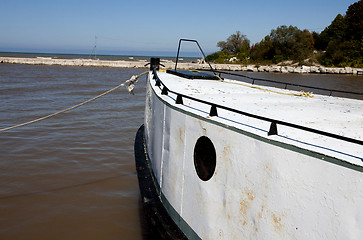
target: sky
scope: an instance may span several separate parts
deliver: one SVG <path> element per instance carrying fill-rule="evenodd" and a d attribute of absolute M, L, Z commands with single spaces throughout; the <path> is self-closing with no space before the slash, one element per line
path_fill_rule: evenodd
<path fill-rule="evenodd" d="M 260 41 L 274 29 L 283 25 L 291 25 L 303 29 L 320 32 L 331 23 L 337 14 L 344 14 L 350 5 L 358 0 L 227 0 L 185 0 L 181 1 L 165 0 L 97 0 L 0 0 L 0 52 L 24 52 L 90 54 L 95 44 L 97 54 L 123 55 L 168 55 L 175 56 L 180 38 L 196 39 L 207 54 L 218 51 L 217 42 L 224 41 L 232 34 L 239 31 L 247 36 L 251 43 L 256 43 Z M 197 51 L 196 46 L 191 43 L 182 43 L 182 51 L 186 53 Z"/>

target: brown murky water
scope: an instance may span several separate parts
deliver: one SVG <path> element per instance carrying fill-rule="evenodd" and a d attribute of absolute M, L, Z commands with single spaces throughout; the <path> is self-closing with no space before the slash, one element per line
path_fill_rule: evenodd
<path fill-rule="evenodd" d="M 135 95 L 128 94 L 125 89 L 120 89 L 93 102 L 61 115 L 27 126 L 0 133 L 0 239 L 88 239 L 145 239 L 150 237 L 142 216 L 138 185 L 133 154 L 133 143 L 137 129 L 143 122 L 143 114 L 145 98 L 145 77 L 142 77 L 136 87 Z M 144 69 L 129 69 L 15 65 L 0 64 L 0 129 L 31 120 L 69 107 L 95 96 L 146 70 Z M 327 87 L 363 92 L 363 77 L 328 75 L 268 74 L 255 76 Z"/>
<path fill-rule="evenodd" d="M 0 239 L 142 239 L 146 234 L 142 231 L 143 222 L 140 216 L 140 205 L 138 185 L 133 154 L 133 144 L 135 133 L 143 121 L 145 77 L 141 77 L 136 87 L 135 95 L 131 95 L 123 88 L 77 109 L 37 123 L 6 132 L 0 133 Z M 128 79 L 133 75 L 145 71 L 145 69 L 126 69 L 15 65 L 0 64 L 0 129 L 34 119 L 71 106 L 97 95 Z"/>

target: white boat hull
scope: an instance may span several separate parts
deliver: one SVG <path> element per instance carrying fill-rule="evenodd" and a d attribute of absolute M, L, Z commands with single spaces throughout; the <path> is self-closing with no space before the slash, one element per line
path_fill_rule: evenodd
<path fill-rule="evenodd" d="M 189 239 L 363 239 L 363 209 L 359 206 L 363 206 L 363 168 L 329 155 L 276 140 L 267 136 L 262 136 L 211 117 L 204 116 L 174 103 L 172 97 L 160 94 L 160 89 L 154 86 L 150 75 L 147 85 L 147 93 L 145 115 L 145 135 L 147 151 L 161 200 L 172 218 Z M 216 154 L 216 167 L 212 177 L 207 181 L 201 180 L 196 171 L 193 154 L 196 142 L 202 136 L 206 136 L 212 141 Z"/>

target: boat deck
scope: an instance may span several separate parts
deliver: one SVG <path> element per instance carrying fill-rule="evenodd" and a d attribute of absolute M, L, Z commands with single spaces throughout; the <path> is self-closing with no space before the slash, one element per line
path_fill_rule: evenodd
<path fill-rule="evenodd" d="M 343 136 L 362 141 L 363 133 L 363 101 L 351 99 L 318 95 L 307 96 L 306 93 L 263 86 L 252 85 L 247 83 L 227 79 L 223 80 L 188 79 L 163 72 L 158 72 L 159 78 L 169 90 L 199 99 L 248 113 L 272 119 L 286 122 L 318 130 Z M 172 93 L 165 95 L 160 95 L 162 87 L 152 86 L 158 95 L 166 101 L 186 111 L 219 123 L 273 140 L 285 143 L 340 159 L 363 168 L 363 148 L 361 144 L 353 143 L 285 126 L 277 125 L 278 135 L 267 136 L 271 123 L 221 109 L 217 109 L 219 116 L 209 117 L 210 107 L 209 105 L 183 98 L 183 105 L 175 105 L 176 95 Z"/>

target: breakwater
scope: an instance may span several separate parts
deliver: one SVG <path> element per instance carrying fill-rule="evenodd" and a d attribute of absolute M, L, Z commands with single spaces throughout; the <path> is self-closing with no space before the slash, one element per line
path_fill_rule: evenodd
<path fill-rule="evenodd" d="M 128 61 L 122 60 L 107 60 L 85 59 L 63 59 L 47 57 L 26 58 L 8 57 L 0 57 L 0 63 L 11 64 L 20 64 L 43 65 L 79 66 L 92 67 L 104 67 L 127 68 L 146 68 L 147 60 Z M 230 64 L 212 64 L 212 67 L 217 70 L 232 71 L 268 72 L 285 73 L 310 73 L 333 74 L 344 74 L 363 75 L 363 69 L 346 67 L 344 68 L 331 68 L 320 66 L 279 66 L 277 65 L 265 66 Z M 209 65 L 205 63 L 188 63 L 178 62 L 178 69 L 184 69 L 188 70 L 193 69 L 209 69 Z M 167 60 L 161 60 L 162 63 L 167 69 L 174 68 L 175 64 L 173 61 Z"/>

